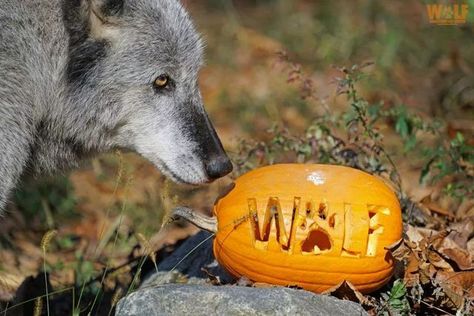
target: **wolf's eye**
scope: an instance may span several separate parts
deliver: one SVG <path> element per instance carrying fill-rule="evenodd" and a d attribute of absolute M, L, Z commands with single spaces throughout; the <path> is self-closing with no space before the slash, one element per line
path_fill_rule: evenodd
<path fill-rule="evenodd" d="M 158 89 L 164 89 L 168 87 L 170 82 L 170 80 L 169 76 L 165 74 L 162 74 L 156 78 L 154 82 L 154 87 Z"/>

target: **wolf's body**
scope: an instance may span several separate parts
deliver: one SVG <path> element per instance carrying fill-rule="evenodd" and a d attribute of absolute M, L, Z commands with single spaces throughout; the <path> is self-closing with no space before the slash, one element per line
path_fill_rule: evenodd
<path fill-rule="evenodd" d="M 136 151 L 151 161 L 175 181 L 196 184 L 210 181 L 231 172 L 231 165 L 204 110 L 197 82 L 197 76 L 201 62 L 202 47 L 200 39 L 182 6 L 174 0 L 0 0 L 0 213 L 20 176 L 27 171 L 39 173 L 74 167 L 84 158 L 114 148 L 126 148 Z"/>

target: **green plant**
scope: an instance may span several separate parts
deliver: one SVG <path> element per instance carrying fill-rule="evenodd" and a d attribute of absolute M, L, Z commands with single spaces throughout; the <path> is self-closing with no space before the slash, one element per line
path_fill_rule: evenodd
<path fill-rule="evenodd" d="M 424 183 L 429 182 L 435 182 L 448 177 L 450 178 L 445 187 L 444 192 L 450 196 L 460 199 L 470 198 L 474 198 L 474 146 L 467 143 L 463 135 L 458 132 L 452 140 L 441 140 L 439 146 L 427 149 L 424 154 L 428 159 L 422 170 L 420 177 L 420 182 Z"/>
<path fill-rule="evenodd" d="M 378 312 L 379 315 L 409 315 L 410 311 L 410 306 L 407 297 L 407 289 L 405 285 L 402 280 L 398 279 L 393 284 L 391 290 L 387 293 L 381 293 L 381 308 Z"/>
<path fill-rule="evenodd" d="M 388 105 L 380 101 L 371 101 L 360 93 L 360 83 L 367 79 L 365 65 L 339 69 L 342 75 L 336 78 L 337 95 L 345 96 L 345 107 L 340 111 L 328 110 L 328 106 L 320 101 L 314 84 L 301 68 L 290 62 L 287 53 L 279 54 L 280 61 L 287 64 L 289 81 L 299 86 L 302 100 L 320 107 L 324 112 L 316 117 L 303 134 L 292 132 L 286 127 L 276 123 L 268 132 L 267 140 L 242 140 L 234 161 L 237 165 L 236 173 L 240 174 L 263 165 L 288 162 L 339 164 L 349 166 L 382 176 L 392 181 L 402 203 L 405 215 L 412 216 L 419 204 L 407 196 L 401 184 L 401 177 L 397 169 L 397 162 L 409 158 L 421 171 L 420 182 L 430 184 L 444 184 L 444 193 L 451 197 L 462 199 L 472 199 L 474 182 L 474 153 L 472 144 L 459 132 L 451 140 L 441 119 L 427 119 L 414 113 L 405 104 Z M 376 294 L 371 299 L 379 298 L 374 308 L 382 315 L 407 315 L 413 312 L 410 308 L 411 303 L 415 311 L 426 309 L 444 312 L 444 310 L 436 307 L 429 298 L 431 292 L 415 291 L 413 286 L 408 286 L 413 296 L 407 295 L 407 287 L 402 280 L 397 280 L 389 292 Z M 399 136 L 391 139 L 391 148 L 384 143 L 384 134 L 381 127 L 389 128 L 392 135 Z M 423 220 L 423 226 L 430 222 Z M 449 310 L 453 307 L 442 306 Z"/>
<path fill-rule="evenodd" d="M 65 175 L 53 178 L 45 178 L 34 181 L 25 181 L 15 193 L 14 197 L 16 204 L 23 213 L 28 217 L 33 217 L 39 213 L 47 224 L 47 228 L 52 229 L 55 225 L 55 217 L 70 218 L 77 215 L 75 208 L 76 201 L 73 188 L 69 180 Z"/>
<path fill-rule="evenodd" d="M 402 139 L 403 143 L 404 153 L 414 150 L 419 143 L 419 135 L 421 132 L 438 135 L 442 125 L 438 119 L 433 121 L 424 119 L 418 115 L 410 112 L 404 104 L 387 109 L 383 109 L 383 103 L 374 105 L 368 110 L 371 112 L 371 116 L 378 117 L 391 121 L 395 130 Z"/>
<path fill-rule="evenodd" d="M 348 108 L 341 113 L 334 113 L 328 110 L 312 122 L 303 135 L 294 135 L 288 129 L 277 124 L 268 131 L 271 136 L 271 140 L 264 142 L 242 140 L 235 159 L 237 166 L 237 173 L 241 173 L 261 165 L 293 161 L 302 162 L 317 162 L 339 164 L 361 169 L 370 173 L 384 176 L 393 182 L 400 193 L 401 189 L 400 176 L 390 154 L 383 146 L 383 136 L 379 131 L 377 126 L 384 117 L 380 115 L 373 115 L 369 102 L 359 95 L 355 84 L 366 76 L 362 71 L 368 64 L 361 66 L 355 65 L 349 69 L 345 68 L 339 68 L 342 77 L 336 79 L 338 95 L 346 95 Z M 297 82 L 301 85 L 301 98 L 315 100 L 316 96 L 314 85 L 298 68 L 291 64 L 289 75 L 289 80 Z M 283 62 L 288 62 L 286 54 L 280 54 L 281 59 L 283 55 Z"/>

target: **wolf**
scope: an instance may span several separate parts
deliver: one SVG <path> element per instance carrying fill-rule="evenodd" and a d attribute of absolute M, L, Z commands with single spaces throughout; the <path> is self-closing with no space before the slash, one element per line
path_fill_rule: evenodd
<path fill-rule="evenodd" d="M 24 174 L 40 174 L 77 167 L 80 162 L 99 153 L 121 148 L 136 152 L 149 160 L 166 175 L 178 183 L 199 184 L 210 182 L 231 172 L 232 165 L 205 111 L 198 84 L 198 74 L 203 62 L 203 42 L 183 5 L 176 0 L 0 0 L 0 212 L 5 206 L 9 195 Z"/>

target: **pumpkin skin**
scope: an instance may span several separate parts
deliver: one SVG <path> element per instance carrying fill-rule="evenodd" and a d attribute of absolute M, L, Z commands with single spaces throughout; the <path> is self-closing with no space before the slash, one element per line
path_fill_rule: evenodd
<path fill-rule="evenodd" d="M 402 234 L 402 222 L 399 202 L 392 190 L 379 178 L 358 170 L 342 166 L 324 165 L 280 164 L 254 170 L 235 180 L 235 187 L 215 203 L 214 212 L 218 222 L 218 228 L 214 242 L 214 254 L 220 264 L 236 277 L 244 276 L 255 282 L 262 282 L 284 286 L 295 285 L 314 292 L 320 293 L 347 279 L 362 293 L 372 292 L 383 286 L 392 276 L 394 265 L 392 257 L 384 248 L 400 239 Z"/>

